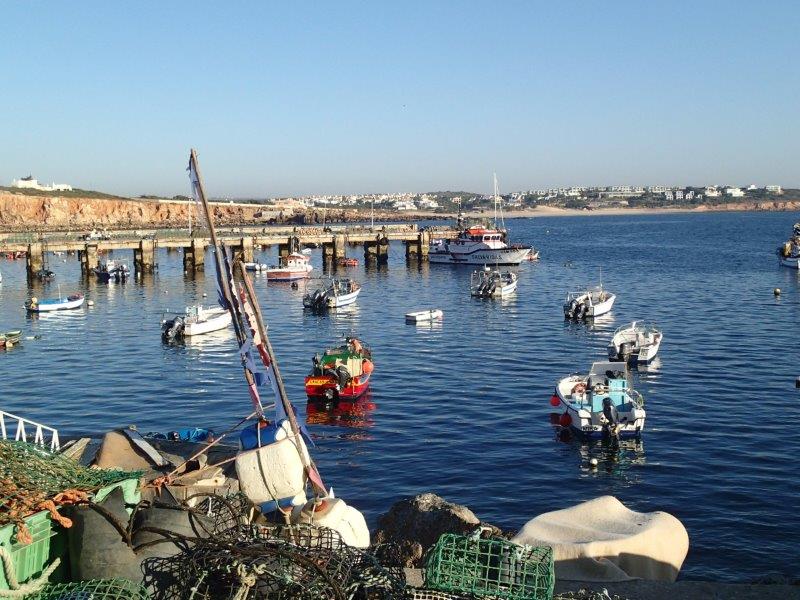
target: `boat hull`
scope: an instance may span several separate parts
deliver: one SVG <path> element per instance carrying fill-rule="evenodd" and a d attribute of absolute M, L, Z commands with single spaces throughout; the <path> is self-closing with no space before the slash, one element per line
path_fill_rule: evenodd
<path fill-rule="evenodd" d="M 290 281 L 307 278 L 309 277 L 311 271 L 293 271 L 278 269 L 274 270 L 267 270 L 266 274 L 268 281 Z"/>
<path fill-rule="evenodd" d="M 526 260 L 530 253 L 532 248 L 479 249 L 469 253 L 462 253 L 447 251 L 430 251 L 428 257 L 430 263 L 439 264 L 491 265 L 515 266 Z"/>
<path fill-rule="evenodd" d="M 80 308 L 85 303 L 85 299 L 82 295 L 79 299 L 73 300 L 68 300 L 60 302 L 41 302 L 36 305 L 30 305 L 26 304 L 26 310 L 29 312 L 41 313 L 42 312 L 50 312 L 62 310 L 67 310 Z"/>
<path fill-rule="evenodd" d="M 567 414 L 566 425 L 563 421 L 561 426 L 566 426 L 574 433 L 580 437 L 587 439 L 602 439 L 610 436 L 608 427 L 603 425 L 599 418 L 602 413 L 593 413 L 569 401 L 561 391 L 560 385 L 555 388 L 554 396 L 560 401 L 559 407 L 563 409 L 562 419 Z M 644 430 L 646 414 L 640 407 L 626 422 L 619 424 L 618 438 L 639 438 Z M 581 379 L 575 379 L 575 383 L 580 383 Z M 562 382 L 573 378 L 566 378 Z"/>
<path fill-rule="evenodd" d="M 220 312 L 203 321 L 185 324 L 183 335 L 188 336 L 200 335 L 228 327 L 232 321 L 230 313 L 226 311 Z"/>
<path fill-rule="evenodd" d="M 794 269 L 800 269 L 800 257 L 780 257 L 779 261 L 780 265 L 786 267 Z"/>
<path fill-rule="evenodd" d="M 335 377 L 326 375 L 318 376 L 308 376 L 305 380 L 305 389 L 308 399 L 314 401 L 351 401 L 359 398 L 365 394 L 369 388 L 369 384 L 370 374 L 363 374 L 360 376 L 354 377 L 349 385 L 339 389 Z"/>
<path fill-rule="evenodd" d="M 325 303 L 328 308 L 337 308 L 349 305 L 355 302 L 361 290 L 359 289 L 348 294 L 346 294 L 335 296 L 327 296 Z"/>
<path fill-rule="evenodd" d="M 424 322 L 441 319 L 443 316 L 443 311 L 440 309 L 435 309 L 431 310 L 413 312 L 405 314 L 406 321 L 415 323 Z"/>

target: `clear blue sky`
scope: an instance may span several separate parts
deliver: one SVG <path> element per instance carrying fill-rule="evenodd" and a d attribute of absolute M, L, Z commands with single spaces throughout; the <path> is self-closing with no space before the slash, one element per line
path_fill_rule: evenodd
<path fill-rule="evenodd" d="M 209 194 L 216 196 L 263 196 L 384 191 L 491 190 L 491 172 L 496 169 L 503 191 L 556 185 L 776 183 L 800 188 L 800 83 L 800 2 L 612 1 L 596 2 L 329 2 L 299 7 L 287 2 L 11 2 L 3 4 L 0 43 L 0 184 L 30 172 L 40 179 L 124 194 L 177 194 L 189 191 L 184 169 L 190 147 L 197 147 Z"/>

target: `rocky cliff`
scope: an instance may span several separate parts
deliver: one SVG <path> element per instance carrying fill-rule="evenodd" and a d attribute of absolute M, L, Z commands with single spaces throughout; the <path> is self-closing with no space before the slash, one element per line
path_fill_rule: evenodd
<path fill-rule="evenodd" d="M 46 197 L 0 192 L 0 229 L 8 230 L 57 229 L 183 228 L 187 226 L 190 210 L 194 210 L 193 218 L 196 222 L 198 213 L 193 202 L 122 199 L 115 200 L 105 199 Z M 329 210 L 323 215 L 322 211 L 289 212 L 285 213 L 269 210 L 253 204 L 219 204 L 212 204 L 216 225 L 271 224 L 312 224 L 325 223 L 363 220 L 363 216 L 354 211 Z M 384 220 L 388 215 L 376 215 L 376 220 Z"/>

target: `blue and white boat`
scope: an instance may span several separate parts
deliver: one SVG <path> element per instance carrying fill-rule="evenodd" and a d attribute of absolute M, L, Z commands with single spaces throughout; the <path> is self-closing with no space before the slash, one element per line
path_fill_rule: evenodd
<path fill-rule="evenodd" d="M 65 297 L 59 296 L 59 298 L 40 300 L 34 296 L 25 302 L 25 307 L 28 312 L 37 313 L 80 308 L 85 302 L 85 298 L 81 293 L 76 293 Z"/>
<path fill-rule="evenodd" d="M 591 438 L 614 437 L 639 437 L 644 428 L 646 415 L 643 397 L 630 386 L 629 373 L 625 362 L 593 362 L 590 372 L 586 375 L 576 374 L 561 379 L 556 386 L 551 402 L 553 406 L 564 410 L 559 420 L 561 426 L 570 428 L 581 436 Z"/>
<path fill-rule="evenodd" d="M 104 263 L 93 269 L 92 269 L 100 283 L 108 283 L 112 281 L 117 282 L 125 281 L 130 274 L 130 268 L 124 263 L 109 260 Z"/>
<path fill-rule="evenodd" d="M 359 283 L 349 278 L 339 278 L 335 279 L 331 279 L 329 283 L 311 293 L 306 294 L 303 299 L 304 307 L 316 310 L 323 310 L 329 308 L 339 308 L 354 303 L 361 291 L 361 287 Z"/>

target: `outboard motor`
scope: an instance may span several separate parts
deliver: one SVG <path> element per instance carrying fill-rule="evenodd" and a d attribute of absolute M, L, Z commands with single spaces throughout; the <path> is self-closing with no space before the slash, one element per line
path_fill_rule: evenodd
<path fill-rule="evenodd" d="M 580 303 L 577 308 L 576 313 L 576 318 L 580 320 L 581 320 L 585 319 L 588 312 L 588 308 L 586 304 L 582 303 Z"/>
<path fill-rule="evenodd" d="M 183 318 L 178 316 L 171 320 L 165 321 L 162 326 L 162 338 L 164 342 L 171 343 L 175 341 L 175 340 L 183 337 L 185 325 Z"/>
<path fill-rule="evenodd" d="M 618 438 L 619 436 L 618 430 L 619 420 L 619 414 L 610 397 L 605 397 L 603 400 L 603 414 L 607 421 L 606 425 L 604 426 L 604 430 L 614 438 Z"/>
<path fill-rule="evenodd" d="M 625 342 L 620 345 L 618 356 L 619 359 L 627 362 L 630 358 L 633 353 L 635 344 L 634 342 Z"/>
<path fill-rule="evenodd" d="M 346 386 L 351 377 L 349 372 L 347 368 L 343 365 L 336 368 L 336 375 L 338 382 L 339 388 L 342 389 Z"/>
<path fill-rule="evenodd" d="M 314 376 L 322 376 L 323 372 L 320 355 L 318 353 L 313 356 L 312 361 L 313 366 L 312 371 Z"/>

